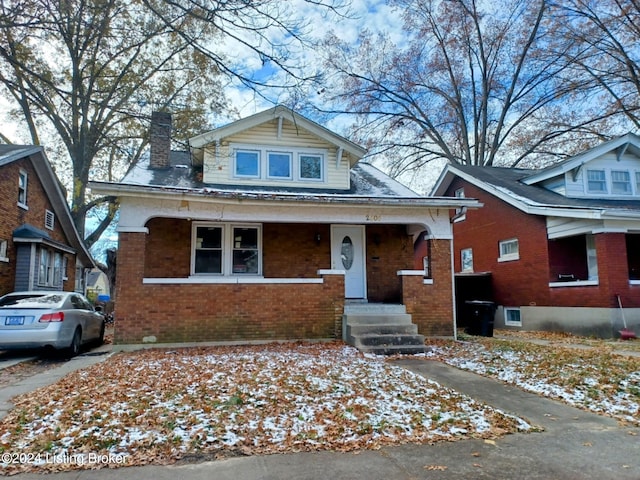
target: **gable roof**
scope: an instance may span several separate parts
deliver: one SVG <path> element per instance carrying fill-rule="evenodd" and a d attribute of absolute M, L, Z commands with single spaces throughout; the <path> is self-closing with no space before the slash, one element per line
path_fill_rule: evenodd
<path fill-rule="evenodd" d="M 64 194 L 58 178 L 52 168 L 43 147 L 28 145 L 12 145 L 0 144 L 0 167 L 25 158 L 29 159 L 39 179 L 55 213 L 57 220 L 70 244 L 75 250 L 81 262 L 86 266 L 93 266 L 94 262 L 92 257 L 77 230 L 74 223 Z"/>
<path fill-rule="evenodd" d="M 543 170 L 537 170 L 513 168 L 458 165 L 447 164 L 432 190 L 431 194 L 436 196 L 443 195 L 455 177 L 459 177 L 515 207 L 529 214 L 578 218 L 614 218 L 627 217 L 631 218 L 640 217 L 640 200 L 622 200 L 575 198 L 569 198 L 546 189 L 536 184 L 529 184 L 524 181 L 538 174 Z"/>
<path fill-rule="evenodd" d="M 552 178 L 578 168 L 587 163 L 610 152 L 615 152 L 619 159 L 627 150 L 640 158 L 640 137 L 632 133 L 629 133 L 625 135 L 600 144 L 586 151 L 541 170 L 538 170 L 522 179 L 523 183 L 530 185 Z"/>
<path fill-rule="evenodd" d="M 366 154 L 366 150 L 358 145 L 297 113 L 285 106 L 279 105 L 272 108 L 244 118 L 208 132 L 195 136 L 189 140 L 189 144 L 192 149 L 199 149 L 207 145 L 252 128 L 275 119 L 280 119 L 287 120 L 317 136 L 350 154 L 354 157 L 356 161 L 360 159 Z"/>

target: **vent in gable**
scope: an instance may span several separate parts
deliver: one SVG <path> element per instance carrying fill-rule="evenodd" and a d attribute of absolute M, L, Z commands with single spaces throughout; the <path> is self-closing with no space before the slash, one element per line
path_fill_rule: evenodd
<path fill-rule="evenodd" d="M 54 230 L 55 220 L 55 214 L 52 212 L 46 209 L 45 214 L 45 227 L 50 230 Z"/>

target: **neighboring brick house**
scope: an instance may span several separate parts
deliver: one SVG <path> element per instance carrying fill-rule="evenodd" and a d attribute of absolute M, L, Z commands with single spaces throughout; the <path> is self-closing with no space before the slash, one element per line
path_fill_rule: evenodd
<path fill-rule="evenodd" d="M 117 196 L 120 203 L 118 265 L 116 287 L 116 343 L 237 341 L 312 338 L 340 338 L 345 303 L 359 302 L 403 304 L 422 334 L 454 336 L 450 209 L 479 206 L 473 199 L 426 198 L 418 195 L 361 160 L 364 149 L 284 107 L 278 106 L 190 139 L 191 152 L 170 152 L 170 116 L 156 113 L 152 121 L 150 158 L 135 167 L 121 183 L 91 182 L 92 192 Z M 428 273 L 414 269 L 414 243 L 427 234 L 431 250 Z"/>
<path fill-rule="evenodd" d="M 495 326 L 531 330 L 565 331 L 580 334 L 606 337 L 617 336 L 625 322 L 640 332 L 640 137 L 629 134 L 608 142 L 542 170 L 447 165 L 434 188 L 433 195 L 476 198 L 485 206 L 476 211 L 460 212 L 454 223 L 455 273 L 460 283 L 476 278 L 478 287 L 485 281 L 491 283 L 493 298 L 476 298 L 480 300 L 495 300 L 498 306 Z M 472 296 L 492 295 L 466 288 L 460 299 L 473 300 Z"/>
<path fill-rule="evenodd" d="M 95 265 L 75 227 L 59 181 L 52 169 L 42 146 L 0 145 L 0 296 L 13 291 L 38 290 L 62 290 L 84 292 L 84 273 Z"/>

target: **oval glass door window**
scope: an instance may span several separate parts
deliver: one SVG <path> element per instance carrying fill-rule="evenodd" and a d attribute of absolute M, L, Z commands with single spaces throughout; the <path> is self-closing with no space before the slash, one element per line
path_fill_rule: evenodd
<path fill-rule="evenodd" d="M 349 236 L 345 236 L 342 241 L 341 252 L 341 257 L 342 263 L 345 269 L 348 270 L 352 267 L 354 258 L 354 248 L 352 240 Z"/>

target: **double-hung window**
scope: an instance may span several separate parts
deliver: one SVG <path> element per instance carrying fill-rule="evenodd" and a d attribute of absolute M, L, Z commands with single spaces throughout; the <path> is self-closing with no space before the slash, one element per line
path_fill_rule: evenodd
<path fill-rule="evenodd" d="M 193 231 L 192 262 L 192 275 L 261 275 L 261 230 L 260 226 L 250 225 L 216 224 L 194 224 Z"/>
<path fill-rule="evenodd" d="M 27 195 L 28 175 L 26 171 L 20 169 L 19 173 L 18 184 L 18 205 L 24 208 L 27 208 Z"/>
<path fill-rule="evenodd" d="M 519 244 L 518 239 L 508 239 L 510 240 L 499 241 L 499 256 L 498 261 L 502 261 L 519 260 Z"/>
<path fill-rule="evenodd" d="M 38 284 L 42 286 L 56 287 L 62 285 L 63 273 L 63 255 L 59 252 L 54 252 L 45 248 L 41 248 L 39 261 Z"/>
<path fill-rule="evenodd" d="M 587 170 L 587 188 L 590 193 L 607 193 L 607 187 L 605 170 Z"/>
<path fill-rule="evenodd" d="M 631 180 L 629 171 L 621 171 L 611 170 L 611 179 L 612 193 L 619 195 L 628 195 L 632 194 Z"/>

